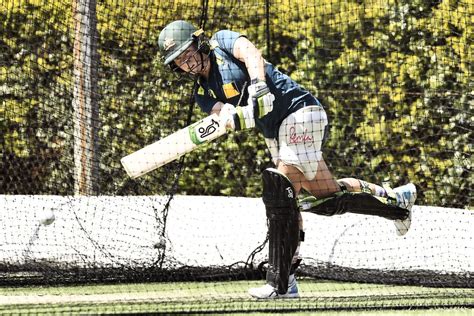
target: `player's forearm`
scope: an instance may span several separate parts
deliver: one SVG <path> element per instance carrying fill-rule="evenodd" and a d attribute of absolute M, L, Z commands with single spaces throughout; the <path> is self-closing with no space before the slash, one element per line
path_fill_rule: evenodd
<path fill-rule="evenodd" d="M 265 81 L 265 66 L 264 68 L 265 63 L 264 59 L 259 51 L 258 52 L 257 48 L 253 55 L 248 55 L 245 59 L 246 68 L 247 68 L 249 75 L 252 80 L 255 79 L 262 80 L 260 81 Z"/>
<path fill-rule="evenodd" d="M 245 63 L 248 72 L 251 79 L 258 79 L 264 81 L 265 79 L 265 61 L 259 49 L 245 37 L 240 37 L 236 42 L 234 48 L 234 56 Z"/>

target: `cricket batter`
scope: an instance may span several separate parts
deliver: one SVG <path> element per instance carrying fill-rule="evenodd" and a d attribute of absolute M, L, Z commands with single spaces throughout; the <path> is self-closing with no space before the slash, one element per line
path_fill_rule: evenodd
<path fill-rule="evenodd" d="M 202 29 L 198 29 L 188 22 L 179 20 L 168 24 L 160 33 L 158 43 L 165 64 L 170 66 L 173 71 L 196 76 L 199 84 L 195 92 L 195 99 L 202 110 L 209 114 L 217 113 L 226 123 L 227 128 L 235 131 L 253 128 L 257 128 L 263 135 L 276 167 L 263 170 L 263 199 L 268 220 L 269 252 L 269 264 L 265 286 L 250 289 L 249 294 L 255 298 L 266 299 L 299 297 L 295 271 L 300 263 L 299 246 L 304 237 L 300 210 L 330 216 L 349 212 L 380 216 L 394 221 L 397 233 L 404 236 L 411 225 L 411 210 L 416 198 L 416 187 L 410 183 L 392 190 L 387 186 L 380 186 L 353 178 L 335 179 L 323 159 L 322 144 L 327 131 L 328 119 L 325 111 L 320 102 L 306 90 L 265 60 L 259 50 L 244 35 L 228 30 L 220 30 L 208 40 L 203 34 Z M 296 198 L 302 188 L 314 196 L 312 202 L 299 205 Z"/>

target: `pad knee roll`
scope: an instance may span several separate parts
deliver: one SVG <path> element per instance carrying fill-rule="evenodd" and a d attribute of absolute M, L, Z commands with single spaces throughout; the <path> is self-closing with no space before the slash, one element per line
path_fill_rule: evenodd
<path fill-rule="evenodd" d="M 290 180 L 276 169 L 270 168 L 263 171 L 263 201 L 265 205 L 269 228 L 269 268 L 267 272 L 267 282 L 278 289 L 279 294 L 286 294 L 288 287 L 288 279 L 291 269 L 293 256 L 297 249 L 300 237 L 299 222 L 299 210 L 297 204 L 294 188 Z"/>

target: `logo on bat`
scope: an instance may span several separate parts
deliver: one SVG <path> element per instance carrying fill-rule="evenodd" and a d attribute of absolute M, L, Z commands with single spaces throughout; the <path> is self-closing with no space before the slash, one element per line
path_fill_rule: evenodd
<path fill-rule="evenodd" d="M 206 127 L 200 127 L 198 130 L 198 131 L 200 133 L 199 137 L 204 138 L 212 134 L 216 131 L 219 126 L 219 123 L 216 121 L 212 119 L 211 122 L 211 124 Z M 217 126 L 217 127 L 215 126 L 216 124 Z"/>
<path fill-rule="evenodd" d="M 191 138 L 193 142 L 194 143 L 198 145 L 206 141 L 206 138 L 216 132 L 220 126 L 218 121 L 211 119 L 211 121 L 208 125 L 204 126 L 199 126 L 199 124 L 197 124 L 190 130 L 191 134 Z"/>

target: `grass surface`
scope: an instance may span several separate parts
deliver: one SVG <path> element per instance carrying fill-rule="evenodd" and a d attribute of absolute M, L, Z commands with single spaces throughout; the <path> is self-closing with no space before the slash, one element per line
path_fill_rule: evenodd
<path fill-rule="evenodd" d="M 256 300 L 249 297 L 246 290 L 250 287 L 262 285 L 262 281 L 198 282 L 151 283 L 101 285 L 90 285 L 51 287 L 28 287 L 0 288 L 0 313 L 63 313 L 67 314 L 76 313 L 84 314 L 141 312 L 146 313 L 217 313 L 227 312 L 248 314 L 250 312 L 257 314 L 265 312 L 295 312 L 296 314 L 307 315 L 312 311 L 325 311 L 324 315 L 340 315 L 339 311 L 352 314 L 367 314 L 371 311 L 378 314 L 382 309 L 386 315 L 401 315 L 409 312 L 415 315 L 426 314 L 427 310 L 436 315 L 472 315 L 474 304 L 474 289 L 450 288 L 435 288 L 337 282 L 328 282 L 316 280 L 299 280 L 299 288 L 302 298 L 279 300 Z"/>

